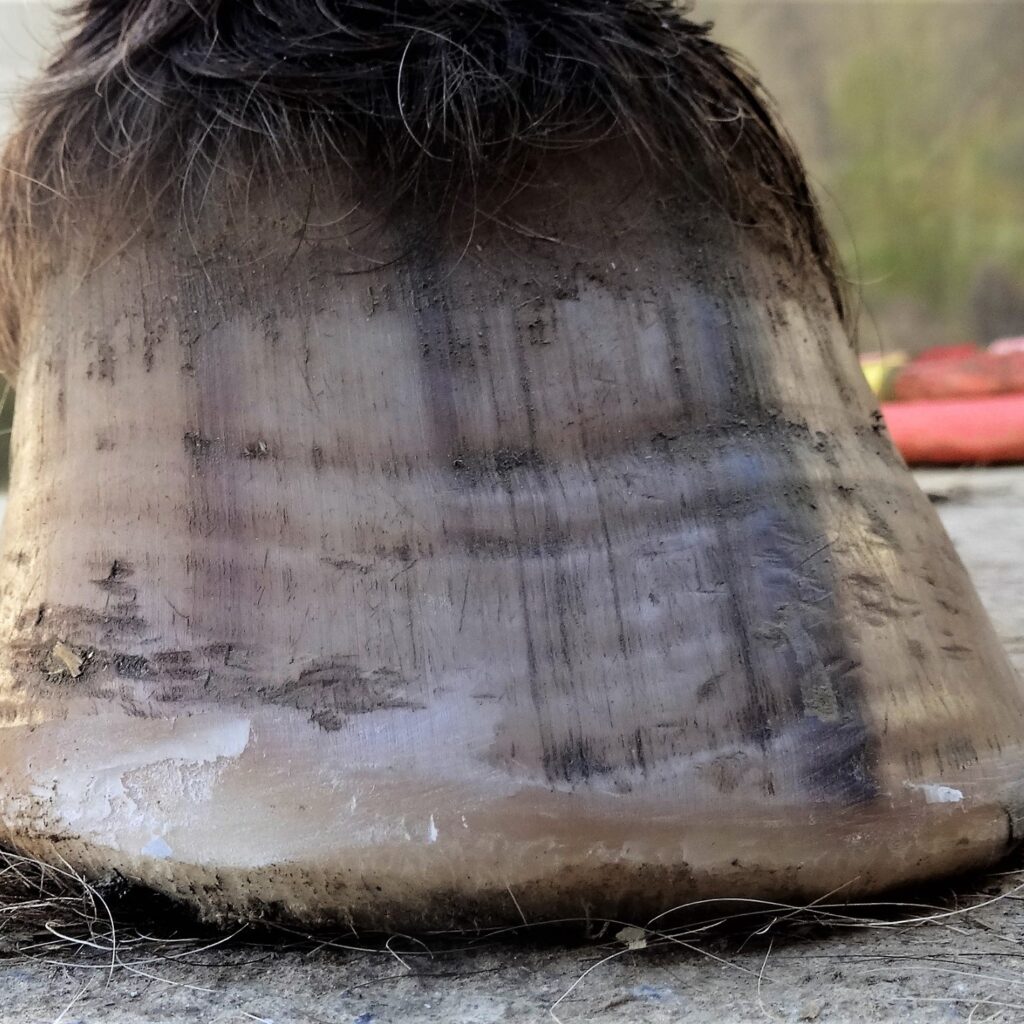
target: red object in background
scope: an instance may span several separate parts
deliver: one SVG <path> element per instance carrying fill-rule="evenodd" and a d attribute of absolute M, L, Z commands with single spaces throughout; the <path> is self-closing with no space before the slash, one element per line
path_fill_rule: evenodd
<path fill-rule="evenodd" d="M 912 363 L 939 362 L 963 359 L 978 355 L 983 350 L 973 343 L 964 343 L 955 345 L 937 346 L 924 350 L 913 357 Z"/>
<path fill-rule="evenodd" d="M 917 359 L 901 368 L 892 380 L 887 397 L 893 401 L 912 401 L 928 399 L 966 398 L 1024 392 L 1024 351 L 1013 351 L 1000 355 L 974 349 L 968 356 L 921 360 Z"/>
<path fill-rule="evenodd" d="M 882 410 L 890 433 L 898 449 L 910 465 L 980 465 L 1024 461 L 1024 393 L 986 397 L 883 403 Z"/>

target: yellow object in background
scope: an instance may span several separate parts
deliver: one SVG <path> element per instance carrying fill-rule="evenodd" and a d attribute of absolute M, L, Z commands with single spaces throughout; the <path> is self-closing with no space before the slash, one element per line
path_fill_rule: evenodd
<path fill-rule="evenodd" d="M 900 351 L 889 353 L 875 353 L 864 355 L 860 359 L 862 371 L 875 395 L 882 399 L 887 397 L 889 384 L 896 372 L 904 366 L 909 360 L 907 353 Z"/>

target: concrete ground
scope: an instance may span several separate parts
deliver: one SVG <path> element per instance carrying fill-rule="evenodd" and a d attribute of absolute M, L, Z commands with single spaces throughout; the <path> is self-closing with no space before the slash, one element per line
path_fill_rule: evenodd
<path fill-rule="evenodd" d="M 593 937 L 577 932 L 557 938 L 446 942 L 393 938 L 389 948 L 341 936 L 311 940 L 292 934 L 197 937 L 184 931 L 168 932 L 167 920 L 118 928 L 113 951 L 102 917 L 90 929 L 70 922 L 67 911 L 55 906 L 48 931 L 45 912 L 30 929 L 0 912 L 0 1021 L 12 1024 L 250 1024 L 421 1024 L 530 1024 L 555 1021 L 577 1024 L 739 1024 L 766 1021 L 842 1024 L 877 1022 L 1024 1022 L 1024 858 L 996 873 L 901 896 L 890 908 L 834 908 L 832 918 L 822 909 L 759 908 L 714 934 L 692 929 L 667 935 L 624 933 L 616 927 Z M 1024 469 L 919 473 L 920 483 L 934 498 L 1020 670 L 1024 668 Z"/>

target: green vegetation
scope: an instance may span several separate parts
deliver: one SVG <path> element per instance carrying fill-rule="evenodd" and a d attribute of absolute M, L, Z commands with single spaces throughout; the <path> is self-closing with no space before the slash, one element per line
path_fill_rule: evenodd
<path fill-rule="evenodd" d="M 831 98 L 840 158 L 829 169 L 833 192 L 853 233 L 845 232 L 845 254 L 851 266 L 857 265 L 876 297 L 911 296 L 938 314 L 966 327 L 964 315 L 978 268 L 992 263 L 1010 268 L 1024 279 L 1024 108 L 1017 97 L 1011 104 L 993 68 L 980 65 L 972 81 L 958 82 L 943 65 L 944 52 L 890 40 L 882 53 L 857 53 L 842 70 Z"/>
<path fill-rule="evenodd" d="M 741 1 L 699 4 L 698 12 L 717 19 L 717 36 L 746 53 L 775 97 L 808 162 L 845 261 L 871 314 L 862 328 L 869 345 L 912 348 L 969 337 L 985 342 L 998 333 L 1024 333 L 1024 103 L 1024 5 L 1013 3 L 867 2 L 767 3 Z"/>

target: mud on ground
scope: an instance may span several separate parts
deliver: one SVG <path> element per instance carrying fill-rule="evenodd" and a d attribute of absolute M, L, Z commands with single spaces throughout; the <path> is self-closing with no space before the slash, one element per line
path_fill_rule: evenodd
<path fill-rule="evenodd" d="M 794 908 L 749 906 L 726 927 L 705 931 L 692 924 L 649 933 L 614 925 L 587 935 L 581 928 L 541 939 L 525 928 L 517 938 L 418 941 L 405 937 L 365 944 L 352 935 L 310 938 L 286 932 L 201 936 L 193 926 L 161 920 L 124 922 L 112 934 L 101 901 L 77 894 L 67 903 L 9 915 L 0 906 L 0 1021 L 12 1024 L 149 1024 L 179 1022 L 294 1024 L 478 1024 L 550 1022 L 608 1024 L 787 1022 L 1011 1022 L 1024 1021 L 1024 856 L 998 872 L 893 897 L 891 906 Z M 1024 668 L 1024 469 L 922 473 L 917 478 L 934 499 L 1019 670 Z M 75 915 L 84 908 L 96 917 L 91 923 Z"/>

